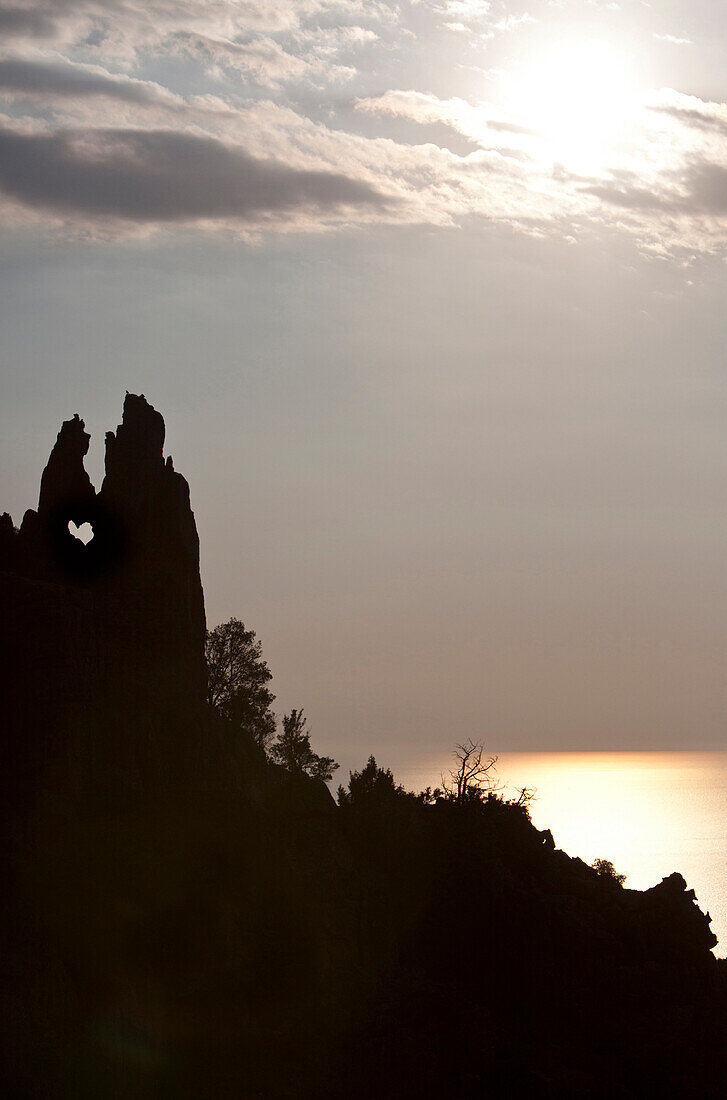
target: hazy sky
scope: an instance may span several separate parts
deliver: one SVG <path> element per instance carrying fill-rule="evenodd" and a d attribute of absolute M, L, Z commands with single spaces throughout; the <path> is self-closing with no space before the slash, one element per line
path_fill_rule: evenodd
<path fill-rule="evenodd" d="M 125 389 L 144 393 L 166 416 L 168 450 L 190 483 L 200 535 L 209 624 L 237 615 L 258 632 L 275 678 L 279 709 L 306 708 L 315 746 L 348 763 L 444 748 L 470 735 L 497 749 L 727 747 L 727 267 L 727 12 L 720 0 L 536 0 L 526 4 L 479 0 L 0 0 L 0 217 L 2 221 L 2 504 L 17 520 L 36 502 L 39 476 L 61 421 L 78 411 L 94 435 L 88 469 L 99 484 L 104 430 L 117 424 Z"/>

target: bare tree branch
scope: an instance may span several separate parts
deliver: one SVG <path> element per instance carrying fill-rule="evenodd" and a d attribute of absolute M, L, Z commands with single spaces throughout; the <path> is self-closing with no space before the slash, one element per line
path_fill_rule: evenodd
<path fill-rule="evenodd" d="M 497 755 L 485 756 L 484 744 L 469 738 L 467 742 L 457 744 L 453 753 L 457 765 L 449 774 L 449 781 L 442 774 L 442 785 L 447 798 L 459 804 L 473 797 L 478 798 L 484 793 L 491 792 L 501 788 L 496 785 L 494 776 L 490 774 L 496 765 Z"/>

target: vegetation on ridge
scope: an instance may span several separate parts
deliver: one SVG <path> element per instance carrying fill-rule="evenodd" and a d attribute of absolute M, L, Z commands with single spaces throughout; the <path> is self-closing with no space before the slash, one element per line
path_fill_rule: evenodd
<path fill-rule="evenodd" d="M 283 717 L 281 730 L 276 735 L 277 721 L 271 709 L 275 697 L 267 686 L 273 676 L 262 654 L 262 645 L 254 630 L 247 629 L 244 623 L 234 617 L 206 633 L 205 652 L 208 672 L 207 702 L 244 735 L 249 736 L 264 752 L 268 759 L 294 774 L 303 774 L 328 782 L 339 765 L 332 757 L 318 755 L 311 747 L 307 719 L 302 709 L 293 709 Z"/>
<path fill-rule="evenodd" d="M 681 875 L 675 873 L 645 892 L 621 888 L 607 860 L 595 869 L 557 849 L 552 836 L 529 820 L 530 790 L 505 799 L 481 742 L 463 742 L 441 787 L 414 795 L 371 757 L 334 802 L 323 781 L 335 763 L 314 753 L 302 710 L 291 711 L 276 738 L 269 673 L 257 637 L 237 619 L 211 632 L 205 668 L 205 625 L 196 531 L 185 482 L 162 457 L 163 419 L 142 397 L 126 395 L 123 422 L 107 441 L 107 477 L 96 495 L 82 469 L 88 439 L 80 418 L 65 423 L 44 473 L 38 511 L 28 510 L 18 533 L 7 516 L 0 525 L 6 688 L 3 704 L 4 904 L 0 925 L 6 963 L 0 993 L 8 1012 L 0 1049 L 3 1096 L 95 1100 L 100 1096 L 292 1100 L 394 1100 L 445 1094 L 455 1100 L 524 1095 L 540 1100 L 582 1097 L 718 1096 L 726 1078 L 727 967 L 710 953 L 716 939 Z M 72 538 L 67 523 L 92 520 L 97 534 L 87 548 Z"/>

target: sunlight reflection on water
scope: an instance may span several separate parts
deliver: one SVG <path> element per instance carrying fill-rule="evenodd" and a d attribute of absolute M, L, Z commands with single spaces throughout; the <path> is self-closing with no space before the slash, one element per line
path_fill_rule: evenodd
<path fill-rule="evenodd" d="M 536 827 L 551 829 L 558 847 L 590 863 L 597 857 L 611 859 L 617 870 L 627 875 L 627 886 L 644 890 L 676 870 L 682 873 L 690 887 L 695 890 L 700 908 L 712 915 L 712 928 L 720 941 L 714 952 L 719 957 L 727 955 L 727 892 L 724 885 L 727 866 L 727 752 L 704 752 L 572 753 L 500 753 L 497 765 L 498 781 L 506 786 L 506 795 L 523 786 L 538 789 L 530 809 Z M 452 759 L 445 754 L 414 766 L 394 768 L 395 775 L 406 787 L 417 790 L 440 782 L 440 774 L 449 770 Z"/>

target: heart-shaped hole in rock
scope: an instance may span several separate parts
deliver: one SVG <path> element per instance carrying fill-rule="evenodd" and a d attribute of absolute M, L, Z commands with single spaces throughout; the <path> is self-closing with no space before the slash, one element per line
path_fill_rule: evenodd
<path fill-rule="evenodd" d="M 93 538 L 94 534 L 93 528 L 89 522 L 85 522 L 78 527 L 73 521 L 69 521 L 68 526 L 69 533 L 75 538 L 86 546 Z"/>

